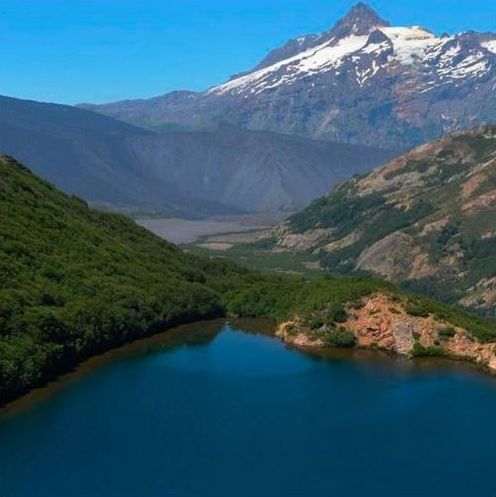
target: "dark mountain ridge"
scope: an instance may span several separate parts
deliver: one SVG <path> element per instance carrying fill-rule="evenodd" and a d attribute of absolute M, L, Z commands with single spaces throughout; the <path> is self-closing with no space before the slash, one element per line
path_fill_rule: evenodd
<path fill-rule="evenodd" d="M 231 126 L 220 126 L 217 130 L 155 133 L 93 112 L 68 106 L 27 101 L 0 96 L 0 151 L 15 156 L 31 166 L 36 173 L 49 180 L 68 193 L 73 193 L 95 203 L 128 210 L 163 212 L 171 215 L 192 217 L 260 211 L 294 211 L 325 192 L 333 184 L 356 173 L 371 169 L 391 158 L 393 154 L 374 148 L 324 142 L 266 132 L 259 132 L 236 129 Z"/>

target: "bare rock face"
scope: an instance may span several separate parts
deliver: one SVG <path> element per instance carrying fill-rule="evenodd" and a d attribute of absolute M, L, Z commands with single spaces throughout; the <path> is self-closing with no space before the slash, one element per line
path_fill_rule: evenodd
<path fill-rule="evenodd" d="M 287 233 L 280 238 L 277 244 L 277 247 L 289 250 L 298 251 L 306 251 L 315 245 L 327 239 L 329 235 L 329 231 L 324 229 L 316 229 L 305 233 L 306 234 L 297 234 Z"/>
<path fill-rule="evenodd" d="M 356 336 L 360 345 L 368 347 L 375 347 L 405 355 L 411 354 L 417 337 L 431 333 L 436 325 L 431 319 L 426 320 L 408 315 L 399 304 L 395 303 L 385 295 L 379 295 L 367 300 L 362 308 L 349 311 L 350 318 L 344 326 Z"/>
<path fill-rule="evenodd" d="M 413 264 L 413 255 L 412 250 L 414 246 L 414 241 L 411 236 L 403 232 L 396 232 L 382 239 L 366 249 L 359 257 L 356 264 L 357 269 L 373 272 L 386 278 L 397 280 L 406 277 L 411 271 Z"/>
<path fill-rule="evenodd" d="M 406 149 L 437 137 L 479 124 L 496 121 L 496 100 L 494 94 L 496 79 L 496 34 L 471 32 L 439 36 L 420 26 L 392 26 L 367 5 L 359 3 L 331 29 L 323 33 L 297 37 L 271 52 L 253 69 L 233 77 L 227 82 L 204 92 L 176 92 L 148 100 L 134 100 L 89 107 L 94 110 L 131 123 L 155 129 L 167 127 L 210 128 L 221 122 L 228 122 L 244 128 L 295 134 L 316 138 L 372 145 L 393 149 Z"/>
<path fill-rule="evenodd" d="M 473 362 L 496 372 L 496 344 L 490 343 L 480 343 L 465 329 L 458 327 L 450 327 L 451 332 L 449 336 L 443 335 L 442 330 L 447 328 L 449 324 L 430 315 L 426 317 L 413 316 L 407 313 L 403 303 L 399 302 L 384 294 L 378 294 L 365 299 L 362 307 L 348 309 L 348 320 L 341 325 L 355 336 L 358 346 L 368 348 L 375 348 L 388 351 L 407 356 L 415 355 L 417 347 L 426 350 L 435 350 L 452 358 Z M 300 320 L 294 320 L 280 325 L 277 331 L 277 336 L 289 343 L 298 347 L 307 348 L 317 348 L 325 346 L 325 341 L 316 334 L 309 331 Z"/>

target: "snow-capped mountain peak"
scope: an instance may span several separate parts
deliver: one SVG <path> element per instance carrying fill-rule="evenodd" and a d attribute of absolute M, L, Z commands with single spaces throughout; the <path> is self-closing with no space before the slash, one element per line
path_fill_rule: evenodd
<path fill-rule="evenodd" d="M 381 73 L 380 68 L 390 74 L 409 73 L 414 77 L 431 72 L 428 83 L 422 84 L 422 90 L 448 78 L 457 79 L 464 77 L 481 77 L 492 68 L 490 59 L 496 51 L 496 37 L 474 33 L 439 37 L 421 26 L 392 26 L 365 4 L 359 3 L 327 33 L 305 36 L 293 40 L 264 60 L 254 71 L 246 73 L 210 90 L 210 95 L 240 95 L 247 99 L 251 95 L 274 91 L 282 86 L 287 87 L 312 77 L 325 77 L 327 84 L 335 85 L 346 74 L 352 78 L 349 82 L 362 88 L 366 81 L 370 84 L 371 78 Z M 285 54 L 292 55 L 281 58 Z"/>
<path fill-rule="evenodd" d="M 239 94 L 247 91 L 251 94 L 273 89 L 283 84 L 290 84 L 302 78 L 314 74 L 336 70 L 346 62 L 357 62 L 360 57 L 366 55 L 370 56 L 377 55 L 389 48 L 390 62 L 397 61 L 408 66 L 424 55 L 425 51 L 440 41 L 437 37 L 428 31 L 417 26 L 413 27 L 388 27 L 382 20 L 380 26 L 368 25 L 366 34 L 357 34 L 353 31 L 363 32 L 363 26 L 355 23 L 351 25 L 349 33 L 344 36 L 342 28 L 346 24 L 339 24 L 339 36 L 335 35 L 322 43 L 302 51 L 290 57 L 242 76 L 210 90 L 214 94 L 223 94 L 229 92 Z M 356 56 L 350 59 L 352 55 Z"/>
<path fill-rule="evenodd" d="M 394 26 L 384 20 L 366 4 L 358 3 L 327 32 L 294 38 L 268 54 L 255 68 L 234 77 L 228 82 L 186 98 L 161 97 L 159 106 L 149 105 L 157 123 L 179 123 L 185 126 L 215 127 L 220 122 L 228 122 L 240 127 L 309 136 L 315 138 L 375 145 L 397 149 L 410 147 L 454 131 L 489 122 L 496 122 L 496 34 L 469 32 L 439 36 L 420 26 Z M 132 108 L 131 112 L 140 118 L 141 114 Z M 127 106 L 115 104 L 120 109 Z"/>

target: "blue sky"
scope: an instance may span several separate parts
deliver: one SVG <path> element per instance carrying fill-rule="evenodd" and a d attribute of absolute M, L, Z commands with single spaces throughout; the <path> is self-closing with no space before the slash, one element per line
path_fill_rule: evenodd
<path fill-rule="evenodd" d="M 0 0 L 1 94 L 62 103 L 93 102 L 97 103 L 127 98 L 149 97 L 177 89 L 201 90 L 227 79 L 230 75 L 254 66 L 269 50 L 298 35 L 326 30 L 356 2 L 350 0 Z M 469 30 L 496 31 L 496 0 L 371 0 L 369 4 L 394 25 L 421 24 L 439 33 Z"/>

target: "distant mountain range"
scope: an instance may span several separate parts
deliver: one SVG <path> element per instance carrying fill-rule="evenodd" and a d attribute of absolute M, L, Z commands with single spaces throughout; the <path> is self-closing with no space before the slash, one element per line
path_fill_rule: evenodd
<path fill-rule="evenodd" d="M 424 145 L 372 172 L 345 182 L 276 229 L 273 234 L 278 249 L 311 251 L 319 255 L 323 267 L 332 272 L 369 272 L 445 301 L 478 310 L 490 318 L 496 317 L 496 126 L 487 126 Z"/>
<path fill-rule="evenodd" d="M 393 153 L 369 147 L 325 142 L 271 133 L 241 130 L 226 126 L 207 131 L 156 133 L 89 111 L 69 106 L 0 97 L 0 151 L 22 160 L 38 174 L 51 181 L 66 192 L 76 194 L 90 201 L 113 208 L 138 211 L 154 211 L 173 215 L 193 217 L 260 211 L 295 211 L 326 191 L 335 183 L 356 173 L 371 169 L 391 158 Z"/>
<path fill-rule="evenodd" d="M 470 32 L 439 37 L 420 27 L 393 27 L 365 4 L 359 3 L 327 33 L 299 37 L 269 53 L 255 68 L 205 92 L 177 92 L 147 100 L 137 100 L 80 108 L 0 97 L 0 151 L 15 156 L 68 193 L 74 193 L 101 205 L 127 210 L 167 213 L 173 215 L 195 217 L 236 213 L 268 211 L 294 212 L 329 190 L 337 182 L 386 162 L 398 151 L 475 124 L 496 121 L 496 35 Z"/>
<path fill-rule="evenodd" d="M 219 123 L 226 122 L 245 129 L 271 131 L 342 142 L 365 144 L 392 149 L 405 149 L 458 130 L 468 129 L 478 124 L 496 122 L 496 34 L 469 32 L 438 36 L 421 27 L 393 27 L 366 4 L 359 3 L 330 30 L 318 35 L 312 34 L 293 39 L 270 53 L 252 70 L 236 75 L 228 82 L 204 92 L 175 92 L 147 100 L 133 100 L 85 107 L 133 124 L 156 130 L 176 128 L 215 128 Z"/>

